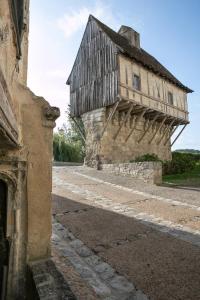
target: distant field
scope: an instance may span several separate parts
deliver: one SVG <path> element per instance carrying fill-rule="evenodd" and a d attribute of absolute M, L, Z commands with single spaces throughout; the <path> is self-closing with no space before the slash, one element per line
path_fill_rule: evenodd
<path fill-rule="evenodd" d="M 170 183 L 183 186 L 187 186 L 198 187 L 200 188 L 200 163 L 198 163 L 195 168 L 192 171 L 183 173 L 181 174 L 167 175 L 163 176 L 163 183 Z"/>

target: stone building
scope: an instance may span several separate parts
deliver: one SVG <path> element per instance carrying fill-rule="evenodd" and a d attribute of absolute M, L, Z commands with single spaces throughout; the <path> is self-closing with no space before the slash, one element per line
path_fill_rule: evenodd
<path fill-rule="evenodd" d="M 0 299 L 25 299 L 26 276 L 27 266 L 29 262 L 49 257 L 50 253 L 51 221 L 51 194 L 52 134 L 56 119 L 59 115 L 59 109 L 51 107 L 45 99 L 34 95 L 27 86 L 27 67 L 29 20 L 29 0 L 0 0 Z"/>
<path fill-rule="evenodd" d="M 128 26 L 121 26 L 119 32 L 114 31 L 94 17 L 90 16 L 70 75 L 66 83 L 70 85 L 70 113 L 72 118 L 81 117 L 84 124 L 86 136 L 86 164 L 92 165 L 99 161 L 104 163 L 121 162 L 126 162 L 140 155 L 148 153 L 154 153 L 164 160 L 171 160 L 171 145 L 170 138 L 180 124 L 184 127 L 189 123 L 187 103 L 187 93 L 193 92 L 178 80 L 162 65 L 156 59 L 140 47 L 140 34 Z"/>

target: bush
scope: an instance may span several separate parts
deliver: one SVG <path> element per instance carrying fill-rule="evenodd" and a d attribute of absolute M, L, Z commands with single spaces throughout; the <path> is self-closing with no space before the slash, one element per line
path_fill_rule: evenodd
<path fill-rule="evenodd" d="M 161 161 L 157 155 L 155 154 L 148 154 L 148 153 L 141 156 L 136 157 L 136 159 L 132 160 L 129 161 L 132 162 L 136 162 L 155 161 L 160 161 L 162 162 L 163 170 L 163 175 L 178 174 L 193 170 L 195 166 L 199 161 L 200 163 L 200 157 L 198 154 L 188 153 L 176 152 L 172 152 L 172 160 L 170 161 Z"/>
<path fill-rule="evenodd" d="M 160 160 L 157 155 L 153 153 L 154 154 L 147 154 L 149 153 L 145 154 L 141 156 L 136 157 L 135 160 L 130 160 L 130 162 L 137 162 L 152 161 L 160 161 Z"/>
<path fill-rule="evenodd" d="M 187 153 L 176 152 L 172 152 L 172 160 L 163 162 L 163 174 L 165 175 L 176 174 L 180 174 L 185 172 L 190 171 L 195 168 L 196 163 L 196 159 L 195 154 Z"/>

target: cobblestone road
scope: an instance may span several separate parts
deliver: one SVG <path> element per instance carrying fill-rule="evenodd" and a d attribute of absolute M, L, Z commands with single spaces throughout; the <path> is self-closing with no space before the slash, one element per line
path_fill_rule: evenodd
<path fill-rule="evenodd" d="M 54 167 L 53 174 L 53 227 L 54 233 L 52 238 L 54 251 L 59 268 L 70 274 L 76 273 L 75 279 L 71 281 L 71 288 L 80 300 L 94 299 L 131 299 L 144 300 L 148 299 L 161 300 L 200 300 L 200 192 L 196 190 L 182 189 L 152 186 L 126 177 L 113 175 L 87 168 L 79 167 Z"/>

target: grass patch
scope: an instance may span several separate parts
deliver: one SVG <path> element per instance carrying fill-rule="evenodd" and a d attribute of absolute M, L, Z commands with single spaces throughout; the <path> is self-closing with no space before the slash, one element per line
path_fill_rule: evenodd
<path fill-rule="evenodd" d="M 163 183 L 170 183 L 178 185 L 187 186 L 191 186 L 200 187 L 200 163 L 198 162 L 193 170 L 185 172 L 180 174 L 164 175 L 163 178 Z"/>

